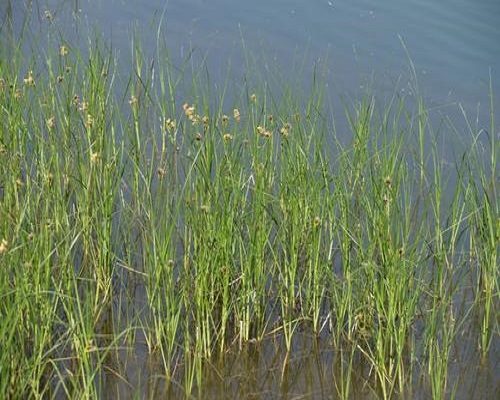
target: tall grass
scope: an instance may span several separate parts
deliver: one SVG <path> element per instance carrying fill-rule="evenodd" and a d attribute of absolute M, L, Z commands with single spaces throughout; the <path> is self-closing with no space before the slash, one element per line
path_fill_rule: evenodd
<path fill-rule="evenodd" d="M 10 397 L 100 397 L 112 390 L 119 396 L 130 381 L 152 386 L 149 397 L 161 392 L 177 396 L 203 397 L 205 370 L 232 351 L 244 353 L 252 346 L 262 346 L 271 338 L 284 344 L 283 375 L 303 335 L 313 335 L 316 341 L 330 339 L 340 365 L 332 380 L 339 396 L 349 399 L 361 364 L 369 365 L 363 382 L 374 396 L 388 398 L 413 393 L 421 379 L 434 398 L 445 398 L 456 388 L 449 384 L 449 368 L 460 328 L 480 316 L 477 349 L 487 361 L 497 338 L 499 216 L 497 190 L 497 137 L 491 88 L 491 126 L 485 131 L 469 125 L 470 139 L 451 172 L 444 168 L 436 142 L 428 112 L 420 96 L 414 113 L 396 93 L 387 102 L 368 92 L 364 98 L 344 102 L 345 128 L 339 129 L 337 109 L 328 110 L 329 95 L 315 78 L 307 95 L 277 78 L 281 86 L 249 81 L 239 87 L 227 79 L 221 91 L 214 92 L 207 66 L 190 55 L 180 69 L 173 63 L 158 35 L 157 51 L 150 61 L 135 38 L 130 73 L 123 75 L 112 52 L 101 39 L 90 41 L 88 49 L 76 49 L 56 35 L 57 27 L 50 26 L 47 48 L 34 49 L 31 61 L 22 61 L 22 39 L 2 40 L 0 50 L 0 196 L 0 391 Z M 148 376 L 131 378 L 127 363 L 146 348 L 144 357 L 159 363 Z"/>

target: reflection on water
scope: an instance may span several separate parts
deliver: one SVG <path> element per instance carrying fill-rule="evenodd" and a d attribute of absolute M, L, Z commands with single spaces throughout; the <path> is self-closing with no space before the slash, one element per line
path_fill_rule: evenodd
<path fill-rule="evenodd" d="M 306 332 L 296 334 L 292 353 L 286 354 L 284 339 L 280 335 L 264 339 L 261 343 L 248 343 L 240 350 L 237 345 L 227 353 L 206 362 L 203 368 L 203 379 L 200 387 L 195 387 L 192 393 L 196 398 L 225 399 L 243 398 L 248 399 L 321 399 L 336 398 L 348 392 L 351 399 L 377 399 L 382 397 L 374 371 L 367 359 L 359 354 L 352 359 L 351 348 L 364 345 L 360 343 L 351 343 L 337 349 L 325 334 L 315 337 Z M 109 367 L 104 384 L 107 398 L 126 398 L 133 387 L 139 397 L 156 398 L 183 398 L 186 394 L 184 383 L 187 365 L 181 364 L 175 366 L 171 384 L 167 386 L 159 354 L 147 357 L 145 347 L 142 356 L 139 344 L 134 354 L 124 353 L 121 359 L 110 357 Z M 470 326 L 462 332 L 463 338 L 453 350 L 449 376 L 451 391 L 455 391 L 455 399 L 496 398 L 498 391 L 498 353 L 492 355 L 493 362 L 484 364 L 472 349 L 476 348 L 474 329 Z M 428 399 L 432 397 L 428 383 L 416 371 L 407 386 L 408 391 L 403 398 Z M 351 386 L 342 387 L 352 361 Z M 425 365 L 425 360 L 412 360 Z"/>

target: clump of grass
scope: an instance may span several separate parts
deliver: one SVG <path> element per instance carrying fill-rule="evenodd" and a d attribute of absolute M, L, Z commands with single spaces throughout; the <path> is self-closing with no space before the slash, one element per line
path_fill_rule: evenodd
<path fill-rule="evenodd" d="M 350 398 L 359 365 L 369 365 L 363 378 L 371 393 L 387 398 L 412 392 L 416 380 L 422 377 L 433 397 L 444 398 L 450 393 L 449 370 L 459 327 L 470 323 L 475 310 L 481 317 L 477 348 L 486 360 L 498 331 L 494 311 L 498 295 L 498 253 L 497 146 L 492 98 L 489 133 L 469 126 L 473 143 L 456 164 L 453 176 L 443 168 L 426 106 L 419 98 L 415 116 L 397 95 L 383 103 L 372 93 L 343 107 L 347 123 L 340 132 L 326 105 L 324 89 L 314 79 L 310 94 L 301 97 L 284 83 L 279 97 L 271 86 L 257 82 L 238 87 L 226 81 L 223 90 L 214 96 L 205 64 L 188 71 L 189 60 L 177 71 L 160 39 L 152 63 L 136 41 L 130 75 L 123 76 L 110 49 L 100 39 L 83 51 L 50 36 L 42 62 L 21 63 L 21 43 L 3 40 L 0 49 L 0 97 L 2 124 L 0 134 L 0 341 L 0 390 L 10 397 L 100 397 L 105 393 L 109 372 L 127 385 L 127 360 L 146 348 L 147 358 L 156 361 L 164 392 L 188 396 L 202 395 L 206 367 L 235 349 L 241 353 L 272 338 L 281 338 L 285 352 L 283 375 L 301 335 L 311 332 L 317 340 L 331 339 L 340 363 L 334 378 L 339 397 Z M 482 148 L 482 136 L 489 138 L 487 154 Z M 451 196 L 443 196 L 448 179 Z"/>

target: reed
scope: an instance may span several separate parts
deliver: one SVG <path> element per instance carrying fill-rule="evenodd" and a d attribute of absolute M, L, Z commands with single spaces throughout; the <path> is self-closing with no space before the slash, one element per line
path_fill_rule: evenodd
<path fill-rule="evenodd" d="M 55 22 L 47 27 L 48 42 L 33 48 L 31 58 L 22 57 L 24 39 L 2 34 L 0 49 L 0 348 L 0 391 L 10 397 L 100 397 L 112 390 L 119 397 L 132 381 L 154 388 L 142 391 L 153 397 L 159 392 L 188 397 L 203 397 L 206 368 L 224 360 L 229 352 L 245 352 L 270 340 L 282 341 L 285 349 L 284 372 L 302 336 L 310 333 L 317 341 L 330 339 L 339 364 L 333 379 L 339 397 L 351 398 L 361 363 L 369 366 L 363 379 L 371 394 L 387 399 L 411 393 L 421 379 L 434 398 L 444 398 L 458 389 L 447 379 L 459 330 L 479 315 L 478 352 L 487 360 L 497 335 L 499 213 L 497 171 L 498 136 L 494 121 L 493 89 L 491 93 L 491 119 L 488 131 L 468 123 L 468 136 L 451 171 L 444 167 L 429 111 L 419 95 L 414 111 L 397 93 L 385 101 L 369 91 L 363 98 L 343 101 L 344 126 L 317 74 L 308 93 L 301 92 L 277 73 L 267 85 L 257 69 L 247 73 L 259 78 L 238 86 L 227 75 L 221 90 L 215 90 L 209 67 L 192 52 L 180 67 L 174 65 L 158 30 L 156 52 L 148 59 L 138 38 L 133 39 L 132 65 L 124 70 L 105 41 L 96 36 L 84 50 L 62 40 Z M 128 363 L 139 354 L 156 363 L 149 377 L 131 378 Z"/>

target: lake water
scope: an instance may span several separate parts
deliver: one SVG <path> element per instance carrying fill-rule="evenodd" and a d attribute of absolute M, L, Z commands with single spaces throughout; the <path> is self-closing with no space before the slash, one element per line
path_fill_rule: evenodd
<path fill-rule="evenodd" d="M 340 94 L 356 92 L 361 87 L 372 81 L 375 89 L 392 91 L 401 77 L 400 89 L 405 90 L 405 82 L 408 78 L 409 62 L 401 40 L 405 43 L 416 69 L 421 92 L 435 107 L 460 102 L 473 117 L 477 114 L 477 106 L 481 104 L 479 114 L 483 119 L 489 114 L 487 109 L 490 71 L 493 78 L 494 92 L 498 93 L 500 88 L 500 0 L 388 0 L 380 1 L 358 0 L 109 0 L 46 0 L 37 2 L 33 12 L 42 16 L 45 10 L 52 11 L 65 36 L 69 38 L 82 32 L 74 30 L 76 18 L 92 30 L 95 28 L 111 41 L 114 49 L 126 60 L 130 52 L 130 41 L 134 28 L 145 42 L 146 54 L 153 49 L 160 20 L 163 28 L 161 35 L 165 37 L 173 58 L 180 61 L 192 48 L 201 56 L 207 55 L 207 62 L 214 75 L 224 74 L 230 61 L 232 70 L 242 69 L 243 57 L 243 40 L 250 53 L 275 62 L 279 68 L 289 72 L 291 60 L 304 61 L 306 77 L 315 61 L 324 59 L 328 68 L 327 83 Z M 20 24 L 30 0 L 13 1 L 13 19 Z"/>
<path fill-rule="evenodd" d="M 494 0 L 371 0 L 72 0 L 42 0 L 36 3 L 25 0 L 14 0 L 10 10 L 15 30 L 20 28 L 27 9 L 32 5 L 34 40 L 46 10 L 50 10 L 68 42 L 75 40 L 87 41 L 88 32 L 82 30 L 82 24 L 91 32 L 96 28 L 110 43 L 124 66 L 129 63 L 134 29 L 144 42 L 145 54 L 153 54 L 159 23 L 174 60 L 181 62 L 193 48 L 200 59 L 206 55 L 208 68 L 216 79 L 223 79 L 230 64 L 232 72 L 243 70 L 245 59 L 244 46 L 264 68 L 270 62 L 287 76 L 293 77 L 294 69 L 291 65 L 304 63 L 306 81 L 318 61 L 327 67 L 325 82 L 337 95 L 362 93 L 368 84 L 381 93 L 390 93 L 396 88 L 411 95 L 408 51 L 416 70 L 419 87 L 427 103 L 446 114 L 460 118 L 458 102 L 474 120 L 478 116 L 480 126 L 489 127 L 488 97 L 491 73 L 494 95 L 500 93 L 500 0 Z M 242 386 L 248 385 L 248 392 L 257 391 L 288 397 L 304 393 L 304 387 L 312 397 L 322 398 L 331 393 L 332 382 L 321 382 L 328 374 L 323 368 L 334 369 L 331 353 L 302 355 L 302 361 L 313 366 L 307 370 L 302 362 L 292 369 L 296 375 L 288 376 L 292 388 L 277 387 L 272 374 L 279 375 L 283 359 L 264 360 L 266 352 L 262 351 L 260 355 L 234 355 L 233 370 L 227 371 L 228 380 L 239 374 L 236 380 Z M 472 398 L 476 392 L 494 394 L 498 373 L 482 375 L 472 369 L 456 371 L 462 382 L 467 381 L 465 390 L 457 394 L 459 398 Z M 223 394 L 229 387 L 213 385 L 213 398 Z M 4 20 L 8 2 L 1 1 L 0 18 Z M 464 345 L 474 347 L 472 338 Z M 140 368 L 144 360 L 139 360 L 135 367 Z M 310 371 L 301 376 L 300 369 Z M 243 392 L 233 388 L 234 395 Z"/>

